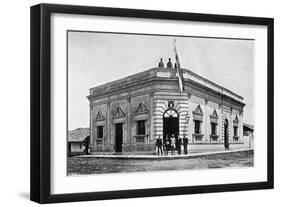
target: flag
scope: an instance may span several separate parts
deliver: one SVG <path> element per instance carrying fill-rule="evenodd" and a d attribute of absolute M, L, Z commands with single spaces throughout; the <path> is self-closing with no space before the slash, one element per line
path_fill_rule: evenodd
<path fill-rule="evenodd" d="M 180 63 L 176 48 L 176 41 L 174 38 L 174 48 L 176 63 L 175 65 L 177 70 L 178 83 L 179 85 L 180 92 L 181 94 L 184 88 L 183 85 L 183 80 L 184 80 L 181 68 L 180 67 Z"/>

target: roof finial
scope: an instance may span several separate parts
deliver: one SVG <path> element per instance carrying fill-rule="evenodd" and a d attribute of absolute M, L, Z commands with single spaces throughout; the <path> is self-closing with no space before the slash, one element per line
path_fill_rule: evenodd
<path fill-rule="evenodd" d="M 158 65 L 159 68 L 163 68 L 164 66 L 163 59 L 161 58 L 160 57 L 160 61 Z"/>

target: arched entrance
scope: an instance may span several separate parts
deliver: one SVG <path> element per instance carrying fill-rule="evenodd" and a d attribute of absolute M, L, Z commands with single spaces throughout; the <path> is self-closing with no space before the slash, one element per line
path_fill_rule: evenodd
<path fill-rule="evenodd" d="M 229 126 L 228 121 L 229 120 L 225 119 L 224 124 L 224 143 L 225 149 L 229 149 L 229 144 L 228 129 L 228 124 Z"/>
<path fill-rule="evenodd" d="M 175 109 L 171 108 L 167 110 L 166 110 L 163 115 L 163 143 L 166 143 L 166 136 L 171 137 L 174 133 L 174 135 L 177 141 L 178 137 L 179 131 L 179 115 L 177 111 Z"/>

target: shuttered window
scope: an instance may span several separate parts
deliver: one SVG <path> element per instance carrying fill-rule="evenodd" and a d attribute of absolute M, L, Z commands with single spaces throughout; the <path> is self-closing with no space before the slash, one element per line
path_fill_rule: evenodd
<path fill-rule="evenodd" d="M 103 138 L 103 126 L 98 126 L 97 129 L 97 138 Z"/>
<path fill-rule="evenodd" d="M 195 128 L 195 134 L 200 134 L 201 132 L 201 128 L 200 130 L 201 126 L 200 128 L 201 122 L 197 120 L 194 120 Z"/>
<path fill-rule="evenodd" d="M 137 121 L 137 135 L 145 135 L 146 131 L 145 133 L 146 130 L 145 129 L 145 120 L 139 120 L 141 121 Z"/>

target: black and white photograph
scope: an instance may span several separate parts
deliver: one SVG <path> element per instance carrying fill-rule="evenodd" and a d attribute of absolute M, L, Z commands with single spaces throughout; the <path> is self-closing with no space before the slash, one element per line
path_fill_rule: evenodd
<path fill-rule="evenodd" d="M 255 164 L 255 100 L 254 85 L 255 67 L 254 63 L 255 39 L 201 36 L 188 36 L 153 34 L 123 33 L 92 31 L 67 30 L 67 37 L 67 78 L 67 138 L 67 176 L 118 173 L 144 173 L 156 171 L 205 170 L 232 168 L 253 168 Z"/>
<path fill-rule="evenodd" d="M 281 202 L 281 161 L 281 138 L 281 111 L 279 107 L 281 103 L 281 48 L 281 15 L 279 1 L 274 1 L 224 0 L 168 1 L 134 0 L 81 0 L 33 0 L 27 1 L 3 1 L 1 15 L 1 94 L 1 193 L 0 206 L 31 207 L 43 204 L 62 207 L 91 207 L 95 206 L 110 207 L 188 206 L 205 207 L 259 207 Z"/>
<path fill-rule="evenodd" d="M 165 11 L 71 5 L 39 4 L 31 8 L 31 115 L 31 200 L 41 203 L 116 199 L 236 191 L 273 188 L 273 56 L 273 18 Z"/>

